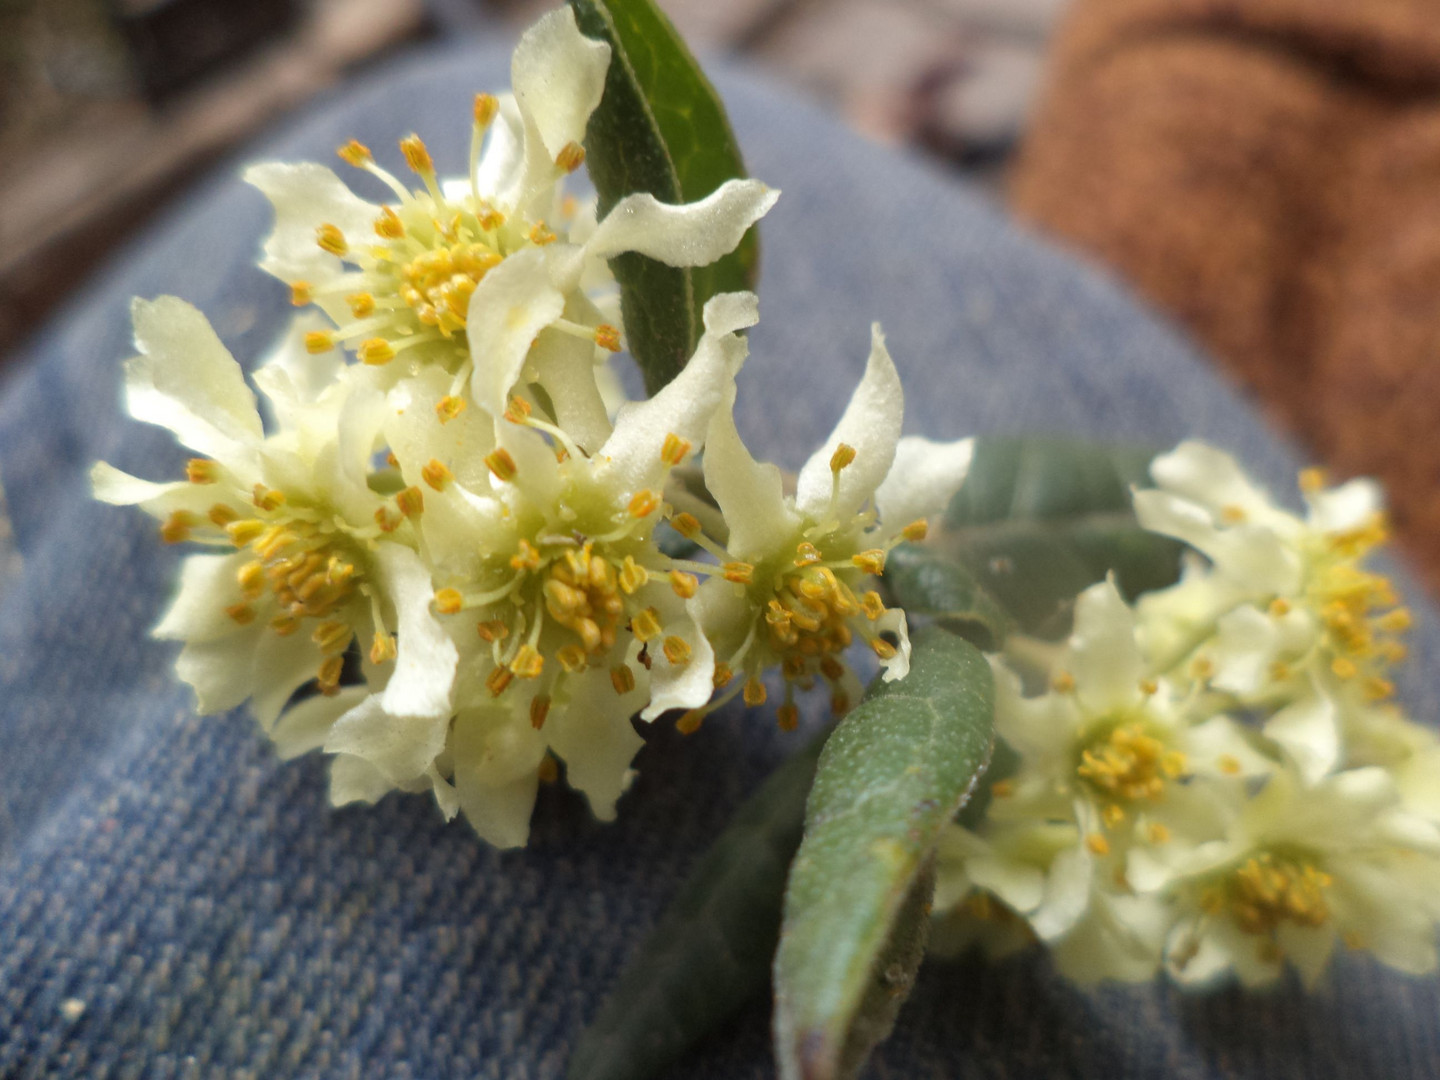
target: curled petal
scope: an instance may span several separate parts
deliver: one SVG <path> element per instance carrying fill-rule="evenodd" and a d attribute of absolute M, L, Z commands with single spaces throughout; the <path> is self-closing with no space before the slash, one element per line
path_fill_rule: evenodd
<path fill-rule="evenodd" d="M 384 710 L 393 716 L 446 718 L 450 711 L 450 693 L 458 660 L 455 644 L 431 612 L 433 589 L 429 572 L 416 553 L 397 543 L 381 543 L 376 554 L 387 593 L 397 612 L 399 641 L 394 673 L 387 684 L 383 696 Z"/>
<path fill-rule="evenodd" d="M 563 293 L 552 284 L 546 249 L 530 248 L 512 255 L 486 275 L 470 297 L 466 327 L 474 366 L 471 384 L 476 403 L 497 419 L 503 415 L 534 339 L 543 329 L 561 317 L 566 302 Z"/>
<path fill-rule="evenodd" d="M 974 438 L 945 443 L 935 442 L 926 438 L 912 436 L 899 439 L 891 469 L 876 491 L 875 502 L 882 521 L 892 533 L 915 520 L 943 514 L 968 474 L 974 450 Z"/>
<path fill-rule="evenodd" d="M 683 205 L 666 204 L 647 193 L 631 194 L 620 200 L 598 224 L 585 246 L 588 256 L 607 259 L 623 252 L 638 252 L 674 267 L 706 266 L 735 249 L 749 227 L 765 215 L 781 193 L 755 180 L 731 179 L 700 201 Z"/>
<path fill-rule="evenodd" d="M 302 281 L 316 283 L 330 279 L 343 271 L 339 259 L 318 247 L 315 230 L 324 223 L 336 226 L 350 243 L 367 242 L 373 235 L 373 224 L 380 208 L 356 196 L 331 169 L 314 163 L 289 164 L 272 162 L 254 165 L 244 171 L 244 179 L 261 191 L 273 204 L 276 217 L 274 229 L 265 242 L 261 268 L 287 283 Z"/>
<path fill-rule="evenodd" d="M 512 85 L 521 111 L 536 128 L 552 161 L 568 143 L 582 141 L 590 116 L 601 100 L 612 51 L 608 44 L 588 38 L 579 31 L 573 11 L 566 6 L 545 15 L 523 35 L 513 55 L 511 69 Z"/>

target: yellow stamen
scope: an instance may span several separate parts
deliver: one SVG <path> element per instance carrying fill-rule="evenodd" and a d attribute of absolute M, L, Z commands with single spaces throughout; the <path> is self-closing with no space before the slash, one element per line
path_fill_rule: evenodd
<path fill-rule="evenodd" d="M 540 564 L 540 552 L 528 541 L 522 538 L 517 544 L 517 553 L 508 561 L 511 567 L 518 570 L 527 569 L 533 570 L 538 568 Z"/>
<path fill-rule="evenodd" d="M 307 353 L 314 355 L 325 353 L 335 348 L 335 338 L 332 332 L 326 331 L 309 331 L 304 334 L 304 343 Z"/>
<path fill-rule="evenodd" d="M 877 656 L 882 660 L 887 661 L 895 658 L 897 654 L 897 650 L 895 646 L 882 638 L 876 638 L 870 640 L 870 645 Z"/>
<path fill-rule="evenodd" d="M 923 518 L 907 525 L 901 530 L 901 534 L 905 540 L 912 542 L 919 542 L 924 540 L 928 534 L 928 522 Z"/>
<path fill-rule="evenodd" d="M 621 348 L 620 330 L 611 324 L 602 324 L 595 326 L 594 337 L 596 345 L 610 352 L 618 352 Z"/>
<path fill-rule="evenodd" d="M 346 296 L 346 302 L 353 316 L 357 318 L 365 318 L 375 311 L 375 301 L 373 295 L 367 292 L 361 292 Z"/>
<path fill-rule="evenodd" d="M 421 475 L 424 482 L 434 490 L 443 491 L 454 478 L 453 473 L 441 462 L 437 459 L 431 459 L 421 470 Z"/>
<path fill-rule="evenodd" d="M 611 669 L 610 676 L 612 684 L 617 694 L 622 696 L 633 691 L 635 687 L 635 675 L 629 666 L 621 665 Z"/>
<path fill-rule="evenodd" d="M 498 480 L 508 482 L 514 479 L 517 469 L 516 463 L 511 455 L 504 447 L 495 450 L 483 458 L 485 464 Z"/>
<path fill-rule="evenodd" d="M 862 595 L 862 609 L 867 619 L 874 621 L 879 619 L 886 611 L 883 601 L 878 592 L 871 590 Z"/>
<path fill-rule="evenodd" d="M 254 620 L 256 614 L 254 610 L 249 604 L 239 603 L 225 608 L 225 613 L 239 625 L 247 625 Z"/>
<path fill-rule="evenodd" d="M 874 576 L 879 576 L 884 573 L 886 558 L 886 552 L 880 549 L 871 549 L 852 556 L 852 563 L 864 572 Z"/>
<path fill-rule="evenodd" d="M 630 501 L 628 511 L 631 516 L 637 519 L 645 518 L 659 509 L 660 501 L 657 495 L 653 491 L 644 490 L 635 494 Z"/>
<path fill-rule="evenodd" d="M 441 424 L 445 424 L 459 416 L 467 406 L 467 402 L 462 398 L 455 396 L 445 396 L 436 404 L 436 411 Z"/>
<path fill-rule="evenodd" d="M 546 694 L 535 695 L 531 702 L 529 712 L 531 727 L 537 731 L 542 729 L 549 712 L 551 700 Z"/>
<path fill-rule="evenodd" d="M 444 615 L 457 614 L 463 607 L 463 597 L 457 589 L 448 587 L 438 590 L 435 594 L 434 599 L 437 612 Z"/>
<path fill-rule="evenodd" d="M 729 665 L 723 662 L 717 662 L 714 669 L 713 682 L 714 686 L 718 689 L 726 684 L 732 679 L 734 674 Z"/>
<path fill-rule="evenodd" d="M 521 679 L 531 679 L 536 678 L 542 673 L 544 662 L 543 656 L 531 645 L 525 643 L 519 650 L 510 665 L 510 669 Z"/>
<path fill-rule="evenodd" d="M 572 141 L 564 146 L 557 155 L 555 161 L 557 168 L 567 173 L 573 173 L 585 161 L 585 150 L 579 143 Z"/>
<path fill-rule="evenodd" d="M 432 158 L 422 139 L 417 135 L 413 133 L 400 140 L 399 145 L 407 164 L 414 172 L 423 177 L 434 172 L 434 167 Z"/>
<path fill-rule="evenodd" d="M 566 672 L 573 674 L 584 670 L 587 665 L 587 657 L 583 648 L 576 644 L 571 643 L 563 646 L 557 651 L 556 656 L 557 661 Z"/>
<path fill-rule="evenodd" d="M 186 471 L 187 480 L 194 484 L 209 484 L 218 481 L 219 467 L 217 463 L 209 459 L 193 458 L 187 462 Z"/>
<path fill-rule="evenodd" d="M 758 707 L 766 702 L 768 695 L 768 690 L 764 683 L 756 678 L 752 677 L 746 681 L 742 693 L 744 703 L 751 707 Z"/>
<path fill-rule="evenodd" d="M 636 638 L 642 642 L 648 642 L 659 636 L 662 632 L 662 628 L 659 618 L 659 614 L 654 607 L 650 607 L 643 610 L 632 617 L 631 628 Z"/>
<path fill-rule="evenodd" d="M 1106 826 L 1113 829 L 1119 826 L 1125 820 L 1125 812 L 1118 804 L 1107 804 L 1102 811 L 1102 818 Z"/>
<path fill-rule="evenodd" d="M 531 242 L 538 246 L 543 246 L 556 241 L 556 234 L 541 220 L 532 226 L 527 235 Z"/>
<path fill-rule="evenodd" d="M 1326 473 L 1322 468 L 1312 467 L 1300 471 L 1298 479 L 1299 486 L 1303 493 L 1312 494 L 1322 490 L 1326 483 Z"/>
<path fill-rule="evenodd" d="M 799 721 L 798 709 L 795 705 L 787 703 L 779 707 L 776 714 L 777 724 L 780 730 L 787 732 L 792 732 L 798 727 Z"/>
<path fill-rule="evenodd" d="M 350 249 L 343 232 L 333 224 L 326 223 L 318 227 L 316 231 L 317 243 L 321 249 L 337 257 L 346 255 Z"/>
<path fill-rule="evenodd" d="M 402 515 L 408 518 L 415 517 L 423 513 L 424 507 L 423 493 L 419 487 L 409 486 L 394 496 L 397 507 Z"/>
<path fill-rule="evenodd" d="M 507 421 L 517 424 L 523 424 L 531 417 L 532 409 L 529 403 L 517 396 L 511 398 L 503 416 Z"/>
<path fill-rule="evenodd" d="M 395 347 L 386 339 L 377 337 L 368 339 L 362 343 L 358 351 L 358 357 L 363 363 L 373 366 L 380 366 L 388 363 L 394 359 L 396 355 Z"/>
<path fill-rule="evenodd" d="M 1087 847 L 1094 855 L 1102 857 L 1108 855 L 1110 851 L 1110 846 L 1108 841 L 1101 833 L 1091 833 L 1086 838 L 1085 842 Z"/>
<path fill-rule="evenodd" d="M 514 676 L 510 669 L 503 667 L 496 667 L 486 679 L 486 685 L 493 696 L 499 697 L 513 680 Z"/>
<path fill-rule="evenodd" d="M 477 93 L 474 98 L 473 107 L 474 124 L 483 129 L 488 127 L 493 121 L 499 110 L 499 102 L 497 97 L 488 93 Z"/>
<path fill-rule="evenodd" d="M 402 239 L 406 234 L 406 230 L 403 222 L 392 208 L 384 205 L 379 216 L 375 219 L 373 227 L 376 234 L 385 239 Z"/>
<path fill-rule="evenodd" d="M 683 599 L 689 599 L 695 596 L 698 589 L 698 579 L 695 575 L 677 570 L 671 570 L 668 575 L 673 591 Z"/>
<path fill-rule="evenodd" d="M 857 453 L 854 447 L 842 442 L 838 444 L 830 460 L 830 471 L 837 474 L 854 461 Z"/>
<path fill-rule="evenodd" d="M 691 709 L 682 714 L 676 721 L 676 731 L 683 736 L 690 736 L 697 732 L 702 725 L 706 715 L 703 709 Z"/>
<path fill-rule="evenodd" d="M 313 299 L 312 286 L 307 281 L 298 281 L 291 284 L 291 305 L 297 307 L 302 307 L 311 303 Z"/>
<path fill-rule="evenodd" d="M 666 638 L 663 643 L 662 650 L 667 660 L 674 666 L 680 666 L 688 663 L 692 654 L 691 646 L 684 638 L 672 635 Z"/>
<path fill-rule="evenodd" d="M 663 443 L 661 453 L 661 459 L 669 465 L 678 466 L 691 451 L 692 445 L 689 441 L 681 438 L 672 432 L 667 434 Z"/>
<path fill-rule="evenodd" d="M 493 643 L 504 639 L 509 633 L 509 627 L 501 620 L 486 620 L 477 624 L 477 631 L 479 636 L 488 643 Z"/>
<path fill-rule="evenodd" d="M 160 534 L 163 541 L 167 544 L 174 544 L 184 542 L 190 538 L 192 529 L 199 523 L 198 518 L 192 513 L 182 510 L 176 510 L 161 524 Z"/>
<path fill-rule="evenodd" d="M 1162 845 L 1168 842 L 1171 838 L 1171 832 L 1166 826 L 1158 822 L 1154 822 L 1149 825 L 1147 829 L 1147 837 L 1150 843 L 1154 845 Z"/>
<path fill-rule="evenodd" d="M 373 155 L 368 147 L 356 140 L 352 139 L 337 149 L 337 155 L 348 164 L 360 168 L 373 161 Z"/>
<path fill-rule="evenodd" d="M 701 526 L 698 520 L 692 515 L 688 513 L 681 513 L 674 516 L 669 523 L 683 537 L 692 539 L 701 533 Z"/>
<path fill-rule="evenodd" d="M 317 673 L 317 684 L 322 694 L 329 696 L 337 692 L 339 687 L 339 681 L 343 672 L 344 656 L 330 656 L 322 662 Z"/>
<path fill-rule="evenodd" d="M 722 576 L 728 581 L 740 584 L 750 584 L 753 580 L 755 567 L 751 564 L 744 562 L 727 562 L 722 565 Z"/>

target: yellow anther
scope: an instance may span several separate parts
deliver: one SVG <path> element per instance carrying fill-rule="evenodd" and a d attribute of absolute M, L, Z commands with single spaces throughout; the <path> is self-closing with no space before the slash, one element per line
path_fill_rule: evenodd
<path fill-rule="evenodd" d="M 193 528 L 199 523 L 199 519 L 192 513 L 182 510 L 178 510 L 171 513 L 160 527 L 160 534 L 163 541 L 168 544 L 174 544 L 183 542 L 189 539 Z"/>
<path fill-rule="evenodd" d="M 820 659 L 820 669 L 825 678 L 832 682 L 839 681 L 844 675 L 846 670 L 844 664 L 832 656 L 827 655 Z"/>
<path fill-rule="evenodd" d="M 243 593 L 252 598 L 256 597 L 263 591 L 265 584 L 265 571 L 264 564 L 258 560 L 253 560 L 242 565 L 237 572 L 237 581 Z"/>
<path fill-rule="evenodd" d="M 348 164 L 360 168 L 373 161 L 373 155 L 368 147 L 356 140 L 352 139 L 337 149 L 337 155 Z"/>
<path fill-rule="evenodd" d="M 484 683 L 492 695 L 497 697 L 501 695 L 514 679 L 514 675 L 508 667 L 496 667 L 490 674 Z"/>
<path fill-rule="evenodd" d="M 311 635 L 311 640 L 327 654 L 345 650 L 353 636 L 353 632 L 347 624 L 338 620 L 326 620 L 315 627 Z"/>
<path fill-rule="evenodd" d="M 1387 612 L 1379 617 L 1376 622 L 1378 628 L 1386 632 L 1399 633 L 1409 630 L 1413 624 L 1413 619 L 1411 613 L 1407 608 L 1400 607 Z"/>
<path fill-rule="evenodd" d="M 343 673 L 344 656 L 332 656 L 325 659 L 321 664 L 317 672 L 317 680 L 318 688 L 326 697 L 338 692 L 340 679 Z"/>
<path fill-rule="evenodd" d="M 1339 678 L 1343 680 L 1353 679 L 1358 673 L 1358 668 L 1355 662 L 1347 657 L 1335 657 L 1331 663 L 1331 671 Z"/>
<path fill-rule="evenodd" d="M 667 434 L 663 443 L 660 458 L 666 463 L 672 466 L 678 466 L 692 450 L 692 444 L 672 432 Z"/>
<path fill-rule="evenodd" d="M 360 292 L 346 296 L 346 302 L 353 316 L 358 319 L 367 317 L 373 313 L 376 307 L 375 300 L 372 294 L 368 292 Z"/>
<path fill-rule="evenodd" d="M 797 554 L 793 564 L 798 567 L 802 567 L 822 561 L 822 555 L 813 543 L 806 541 L 802 541 L 796 547 Z"/>
<path fill-rule="evenodd" d="M 1286 682 L 1291 679 L 1293 672 L 1290 665 L 1282 661 L 1275 661 L 1270 664 L 1268 670 L 1269 678 L 1275 682 Z"/>
<path fill-rule="evenodd" d="M 483 129 L 488 127 L 493 121 L 499 110 L 499 102 L 497 97 L 488 93 L 477 93 L 474 98 L 473 107 L 474 124 Z"/>
<path fill-rule="evenodd" d="M 447 587 L 436 591 L 434 598 L 436 610 L 439 614 L 447 615 L 459 613 L 463 606 L 463 598 L 460 592 L 454 588 Z"/>
<path fill-rule="evenodd" d="M 1317 927 L 1328 921 L 1330 913 L 1324 892 L 1334 883 L 1332 877 L 1306 861 L 1277 858 L 1268 852 L 1253 857 L 1230 874 L 1226 881 L 1230 912 L 1243 932 L 1270 937 L 1283 923 L 1290 922 L 1300 926 Z"/>
<path fill-rule="evenodd" d="M 713 684 L 717 689 L 727 684 L 734 676 L 733 671 L 729 665 L 723 662 L 717 662 L 714 667 L 713 680 Z"/>
<path fill-rule="evenodd" d="M 928 534 L 928 522 L 924 519 L 920 519 L 907 525 L 901 530 L 901 534 L 905 540 L 912 542 L 919 542 L 924 540 Z"/>
<path fill-rule="evenodd" d="M 776 714 L 777 724 L 780 730 L 787 732 L 795 731 L 799 724 L 799 716 L 798 709 L 795 705 L 789 703 L 779 706 Z"/>
<path fill-rule="evenodd" d="M 612 684 L 617 694 L 622 696 L 633 691 L 635 687 L 635 677 L 631 667 L 624 665 L 614 667 L 609 671 Z"/>
<path fill-rule="evenodd" d="M 852 563 L 864 572 L 874 576 L 879 576 L 884 573 L 886 558 L 886 552 L 881 549 L 871 549 L 852 556 Z"/>
<path fill-rule="evenodd" d="M 994 797 L 1003 798 L 1013 795 L 1014 791 L 1014 785 L 1013 781 L 1007 778 L 995 782 L 991 787 L 991 793 Z"/>
<path fill-rule="evenodd" d="M 482 621 L 477 624 L 477 631 L 479 636 L 488 643 L 493 643 L 504 639 L 509 633 L 509 626 L 499 619 Z"/>
<path fill-rule="evenodd" d="M 477 215 L 478 222 L 482 230 L 486 232 L 494 232 L 505 224 L 506 218 L 504 214 L 492 208 L 484 208 Z"/>
<path fill-rule="evenodd" d="M 740 584 L 750 584 L 753 580 L 755 567 L 749 563 L 736 561 L 724 563 L 722 567 L 722 576 L 728 581 Z"/>
<path fill-rule="evenodd" d="M 441 462 L 437 459 L 431 459 L 421 470 L 421 475 L 424 482 L 434 490 L 443 491 L 454 478 L 453 473 Z"/>
<path fill-rule="evenodd" d="M 1164 825 L 1157 822 L 1152 822 L 1147 829 L 1147 838 L 1152 845 L 1162 845 L 1168 842 L 1171 838 L 1171 831 Z"/>
<path fill-rule="evenodd" d="M 233 544 L 237 547 L 244 547 L 259 538 L 266 530 L 265 523 L 257 519 L 245 519 L 233 521 L 224 527 Z"/>
<path fill-rule="evenodd" d="M 539 221 L 534 224 L 526 234 L 532 243 L 538 246 L 544 246 L 556 240 L 556 234 L 548 227 L 544 221 Z"/>
<path fill-rule="evenodd" d="M 544 658 L 536 649 L 528 644 L 521 646 L 510 665 L 510 669 L 518 677 L 522 679 L 531 679 L 536 678 L 543 672 Z"/>
<path fill-rule="evenodd" d="M 252 488 L 252 501 L 256 507 L 268 512 L 274 511 L 284 504 L 286 500 L 283 492 L 275 489 L 269 489 L 265 485 L 258 483 Z"/>
<path fill-rule="evenodd" d="M 390 206 L 384 206 L 373 224 L 374 231 L 379 236 L 386 239 L 400 239 L 406 235 L 406 229 L 403 222 L 395 211 Z"/>
<path fill-rule="evenodd" d="M 862 610 L 868 620 L 874 621 L 880 618 L 886 611 L 883 601 L 878 592 L 870 590 L 863 594 L 861 601 Z"/>
<path fill-rule="evenodd" d="M 1158 692 L 1159 685 L 1156 680 L 1149 678 L 1145 678 L 1140 681 L 1139 688 L 1144 695 L 1151 696 Z"/>
<path fill-rule="evenodd" d="M 831 694 L 831 709 L 833 714 L 838 717 L 845 715 L 849 711 L 851 703 L 848 695 L 843 690 L 837 689 Z"/>
<path fill-rule="evenodd" d="M 300 627 L 300 619 L 294 615 L 282 613 L 271 618 L 268 624 L 272 632 L 281 637 L 293 635 Z"/>
<path fill-rule="evenodd" d="M 589 662 L 583 647 L 572 643 L 562 646 L 556 653 L 556 659 L 564 671 L 573 674 L 584 670 Z"/>
<path fill-rule="evenodd" d="M 697 518 L 688 513 L 681 513 L 676 515 L 671 519 L 670 524 L 681 536 L 692 539 L 700 534 L 701 526 Z"/>
<path fill-rule="evenodd" d="M 1278 618 L 1282 618 L 1288 615 L 1293 608 L 1287 599 L 1280 597 L 1276 597 L 1271 602 L 1268 608 L 1269 614 L 1273 617 Z"/>
<path fill-rule="evenodd" d="M 618 352 L 621 348 L 620 330 L 614 325 L 601 323 L 595 327 L 594 340 L 597 346 L 610 352 Z"/>
<path fill-rule="evenodd" d="M 752 677 L 746 680 L 742 693 L 743 700 L 746 705 L 752 707 L 757 707 L 764 704 L 768 697 L 768 690 L 764 683 L 756 678 Z"/>
<path fill-rule="evenodd" d="M 1220 515 L 1223 522 L 1231 525 L 1243 523 L 1247 518 L 1247 512 L 1243 507 L 1236 504 L 1227 504 L 1221 508 Z"/>
<path fill-rule="evenodd" d="M 521 538 L 517 545 L 517 553 L 510 558 L 509 563 L 513 569 L 522 570 L 527 569 L 531 570 L 538 569 L 540 562 L 540 552 L 528 540 Z"/>
<path fill-rule="evenodd" d="M 531 702 L 529 712 L 530 722 L 533 730 L 542 730 L 552 702 L 548 695 L 541 694 L 535 696 Z"/>
<path fill-rule="evenodd" d="M 1112 803 L 1105 806 L 1102 812 L 1102 819 L 1107 827 L 1113 829 L 1119 826 L 1125 820 L 1125 812 L 1121 806 Z"/>
<path fill-rule="evenodd" d="M 405 520 L 399 514 L 391 512 L 388 508 L 382 506 L 374 511 L 374 520 L 383 533 L 393 533 Z"/>
<path fill-rule="evenodd" d="M 504 419 L 514 424 L 523 424 L 530 418 L 532 411 L 530 404 L 520 397 L 516 396 L 511 398 L 506 409 L 503 414 Z"/>
<path fill-rule="evenodd" d="M 501 447 L 482 458 L 485 464 L 496 478 L 503 482 L 509 482 L 515 478 L 517 467 L 513 457 L 505 448 Z"/>
<path fill-rule="evenodd" d="M 1191 664 L 1189 670 L 1191 677 L 1198 681 L 1208 680 L 1214 673 L 1214 664 L 1208 657 L 1201 656 L 1196 658 Z"/>
<path fill-rule="evenodd" d="M 671 570 L 668 576 L 673 591 L 683 599 L 689 599 L 695 596 L 698 589 L 698 578 L 694 575 L 678 570 Z"/>
<path fill-rule="evenodd" d="M 208 484 L 216 482 L 219 476 L 219 466 L 214 460 L 201 458 L 191 458 L 186 464 L 186 477 L 189 482 L 195 484 Z"/>
<path fill-rule="evenodd" d="M 343 232 L 335 225 L 327 223 L 318 227 L 316 231 L 317 244 L 323 250 L 335 256 L 345 256 L 349 250 L 349 246 Z"/>
<path fill-rule="evenodd" d="M 297 307 L 302 307 L 311 303 L 313 299 L 313 293 L 311 283 L 304 281 L 298 281 L 291 284 L 291 305 Z"/>
<path fill-rule="evenodd" d="M 1395 684 L 1391 681 L 1377 676 L 1373 676 L 1366 679 L 1364 683 L 1364 691 L 1367 698 L 1373 701 L 1383 701 L 1393 696 L 1395 692 Z"/>
<path fill-rule="evenodd" d="M 223 529 L 239 519 L 239 513 L 227 504 L 217 503 L 211 507 L 207 514 L 208 519 L 218 527 Z"/>
<path fill-rule="evenodd" d="M 676 731 L 683 736 L 691 736 L 698 731 L 702 725 L 706 714 L 703 709 L 691 709 L 682 714 L 676 721 Z"/>
<path fill-rule="evenodd" d="M 445 424 L 459 416 L 467 406 L 467 402 L 462 398 L 455 396 L 446 396 L 439 401 L 435 408 L 441 424 Z"/>
<path fill-rule="evenodd" d="M 422 176 L 434 173 L 434 166 L 431 156 L 422 139 L 417 135 L 413 133 L 400 140 L 399 146 L 408 166 L 415 172 Z"/>
<path fill-rule="evenodd" d="M 395 636 L 377 630 L 373 637 L 369 654 L 369 658 L 372 664 L 381 664 L 395 659 L 398 654 Z"/>
<path fill-rule="evenodd" d="M 573 173 L 585 161 L 585 150 L 579 143 L 572 141 L 564 146 L 557 155 L 555 161 L 556 167 L 567 173 Z"/>
<path fill-rule="evenodd" d="M 1106 837 L 1099 833 L 1091 833 L 1086 838 L 1085 842 L 1088 849 L 1092 854 L 1102 857 L 1110 854 L 1110 845 Z"/>
<path fill-rule="evenodd" d="M 1303 469 L 1299 474 L 1298 481 L 1300 489 L 1305 493 L 1310 494 L 1316 493 L 1325 487 L 1327 478 L 1324 470 L 1317 467 Z"/>
<path fill-rule="evenodd" d="M 651 607 L 643 610 L 632 617 L 631 622 L 631 628 L 636 638 L 642 642 L 648 642 L 659 636 L 663 632 L 658 613 L 655 608 Z"/>
<path fill-rule="evenodd" d="M 838 444 L 830 460 L 830 471 L 837 474 L 853 462 L 857 453 L 854 447 L 842 442 Z"/>
<path fill-rule="evenodd" d="M 680 666 L 689 662 L 692 654 L 691 646 L 684 638 L 672 635 L 665 638 L 662 646 L 662 650 L 667 660 L 674 666 Z"/>
<path fill-rule="evenodd" d="M 634 495 L 629 502 L 628 511 L 633 518 L 640 519 L 644 518 L 655 512 L 660 507 L 660 499 L 653 491 L 643 490 Z"/>
<path fill-rule="evenodd" d="M 239 625 L 247 625 L 253 621 L 256 615 L 255 610 L 247 603 L 238 603 L 225 608 L 225 614 Z"/>
<path fill-rule="evenodd" d="M 882 638 L 877 637 L 870 640 L 869 644 L 877 656 L 882 660 L 887 661 L 895 658 L 897 654 L 897 650 L 895 646 Z"/>
<path fill-rule="evenodd" d="M 396 351 L 394 347 L 387 339 L 376 337 L 365 340 L 358 350 L 358 357 L 363 363 L 373 366 L 380 366 L 388 363 L 396 357 Z"/>
<path fill-rule="evenodd" d="M 411 486 L 404 489 L 395 496 L 396 505 L 402 515 L 408 518 L 415 517 L 424 512 L 424 501 L 423 494 L 420 488 L 416 486 Z"/>
<path fill-rule="evenodd" d="M 1222 773 L 1233 776 L 1241 773 L 1242 769 L 1242 764 L 1235 756 L 1228 754 L 1222 754 L 1217 759 L 1217 765 Z"/>
<path fill-rule="evenodd" d="M 304 338 L 305 349 L 309 354 L 316 355 L 327 352 L 335 348 L 336 341 L 333 333 L 328 331 L 310 331 L 305 333 Z"/>

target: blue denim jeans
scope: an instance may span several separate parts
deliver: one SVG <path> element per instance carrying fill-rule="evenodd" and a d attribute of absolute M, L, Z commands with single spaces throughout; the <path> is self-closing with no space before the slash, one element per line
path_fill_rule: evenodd
<path fill-rule="evenodd" d="M 459 822 L 445 826 L 428 798 L 391 796 L 375 808 L 329 809 L 319 757 L 281 764 L 244 714 L 196 719 L 189 690 L 172 679 L 173 647 L 146 638 L 171 589 L 176 562 L 142 514 L 92 503 L 84 473 L 97 457 L 152 479 L 178 476 L 184 457 L 167 433 L 125 419 L 118 399 L 131 296 L 175 293 L 201 306 L 242 361 L 254 359 L 287 311 L 286 291 L 252 265 L 270 217 L 264 198 L 240 182 L 232 161 L 60 312 L 12 365 L 0 395 L 0 467 L 22 564 L 0 586 L 0 1077 L 480 1077 L 513 1080 L 560 1077 L 570 1044 L 691 863 L 738 802 L 798 739 L 743 711 L 723 712 L 688 740 L 657 723 L 615 824 L 598 826 L 575 795 L 546 790 L 528 849 L 497 854 Z M 864 364 L 869 320 L 881 319 L 910 396 L 906 429 L 946 439 L 974 432 L 1059 432 L 1169 444 L 1196 434 L 1233 449 L 1278 489 L 1292 490 L 1297 458 L 1191 346 L 1104 276 L 1019 230 L 983 199 L 927 163 L 863 142 L 829 117 L 743 71 L 718 74 L 752 171 L 785 192 L 764 226 L 763 317 L 740 388 L 739 425 L 745 438 L 791 468 L 830 430 Z M 870 1066 L 871 1077 L 1310 1078 L 1413 1080 L 1440 1075 L 1440 997 L 1435 979 L 1405 980 L 1360 959 L 1341 959 L 1319 990 L 1187 997 L 1158 986 L 1084 992 L 1056 978 L 1041 955 L 989 966 L 979 961 L 927 965 L 895 1033 Z M 425 136 L 444 172 L 463 169 L 472 92 L 508 85 L 507 51 L 495 45 L 422 53 L 342 88 L 242 157 L 326 160 L 351 135 L 382 150 L 413 129 Z M 771 1075 L 766 1006 L 759 1004 L 687 1057 L 672 1076 L 734 1080 Z M 1420 626 L 1403 694 L 1419 716 L 1437 715 L 1436 610 L 1416 597 Z"/>

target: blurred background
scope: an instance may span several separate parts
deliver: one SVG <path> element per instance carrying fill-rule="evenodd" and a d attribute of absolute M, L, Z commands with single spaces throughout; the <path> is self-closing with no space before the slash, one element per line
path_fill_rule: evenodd
<path fill-rule="evenodd" d="M 1340 475 L 1376 474 L 1388 485 L 1398 533 L 1434 585 L 1440 584 L 1440 321 L 1440 0 L 831 0 L 658 0 L 699 53 L 740 55 L 778 81 L 828 105 L 870 138 L 918 148 L 1003 200 L 1018 218 L 1113 273 L 1187 329 L 1317 459 Z M 430 41 L 488 34 L 512 37 L 554 3 L 541 0 L 0 0 L 0 359 L 111 252 L 209 165 L 326 88 L 395 53 Z"/>

